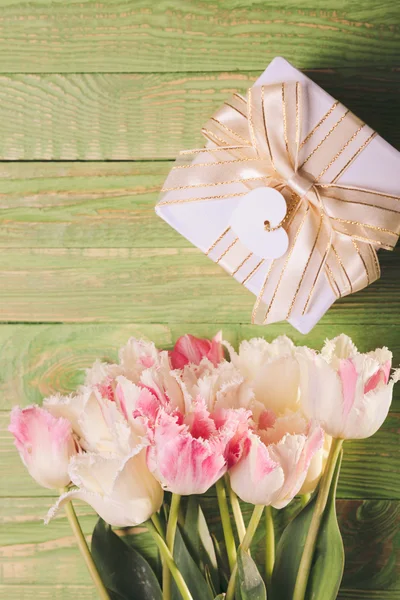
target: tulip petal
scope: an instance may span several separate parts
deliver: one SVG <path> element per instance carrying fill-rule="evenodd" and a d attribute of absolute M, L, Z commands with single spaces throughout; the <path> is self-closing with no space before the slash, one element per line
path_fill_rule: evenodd
<path fill-rule="evenodd" d="M 233 491 L 244 501 L 256 505 L 271 505 L 278 499 L 280 491 L 284 483 L 284 472 L 281 466 L 274 460 L 269 450 L 255 433 L 249 435 L 245 456 L 234 466 L 230 470 L 230 480 Z"/>
<path fill-rule="evenodd" d="M 126 527 L 139 525 L 151 517 L 162 505 L 163 493 L 159 484 L 149 472 L 146 465 L 145 450 L 137 447 L 130 455 L 122 459 L 111 456 L 88 454 L 81 455 L 72 460 L 70 471 L 72 480 L 79 488 L 63 494 L 47 515 L 46 522 L 53 518 L 60 507 L 71 499 L 76 498 L 87 502 L 109 525 Z"/>
<path fill-rule="evenodd" d="M 205 356 L 215 367 L 223 358 L 222 333 L 218 332 L 216 336 L 211 340 L 199 338 L 189 334 L 180 337 L 175 344 L 174 348 L 170 353 L 170 359 L 173 369 L 183 369 L 186 365 L 191 364 L 198 365 Z"/>
<path fill-rule="evenodd" d="M 65 396 L 58 394 L 45 398 L 43 402 L 43 406 L 49 413 L 58 418 L 66 418 L 71 424 L 74 432 L 81 438 L 83 437 L 83 433 L 79 421 L 81 415 L 83 411 L 88 398 L 91 392 L 85 387 L 85 391 L 81 393 L 73 395 Z"/>
<path fill-rule="evenodd" d="M 160 482 L 164 489 L 182 495 L 201 494 L 208 490 L 223 474 L 227 467 L 225 456 L 228 440 L 223 432 L 217 432 L 215 425 L 204 407 L 200 405 L 193 410 L 197 414 L 189 420 L 189 426 L 182 423 L 182 416 L 176 415 L 170 415 L 165 412 L 160 413 L 154 433 L 154 442 L 148 450 L 147 459 L 150 470 Z"/>
<path fill-rule="evenodd" d="M 161 405 L 159 400 L 148 388 L 141 386 L 135 384 L 123 376 L 119 376 L 116 380 L 117 383 L 115 393 L 117 404 L 125 418 L 135 429 L 138 425 L 138 417 L 145 417 L 150 423 L 154 423 Z"/>
<path fill-rule="evenodd" d="M 345 359 L 354 357 L 358 352 L 357 348 L 353 342 L 350 337 L 344 334 L 340 334 L 340 335 L 331 340 L 326 340 L 326 341 L 321 351 L 322 356 L 329 362 L 332 362 L 335 356 L 338 359 Z"/>
<path fill-rule="evenodd" d="M 324 439 L 324 434 L 321 428 L 316 425 L 312 426 L 309 434 L 305 435 L 287 435 L 276 445 L 270 447 L 271 456 L 279 463 L 284 473 L 284 483 L 280 491 L 279 498 L 272 504 L 276 508 L 284 508 L 299 492 L 305 480 L 311 461 L 314 456 L 322 447 Z"/>
<path fill-rule="evenodd" d="M 46 410 L 36 405 L 21 409 L 15 406 L 11 413 L 11 421 L 8 429 L 14 436 L 14 441 L 22 460 L 32 477 L 43 487 L 51 489 L 58 489 L 66 486 L 71 481 L 68 472 L 68 466 L 70 457 L 77 453 L 77 447 L 73 437 L 71 424 L 67 419 L 55 417 Z"/>
<path fill-rule="evenodd" d="M 342 415 L 343 411 L 342 383 L 337 373 L 327 362 L 322 356 L 307 348 L 298 348 L 296 354 L 300 367 L 300 400 L 302 409 L 307 418 L 316 420 L 328 434 L 334 437 L 342 437 L 343 421 Z"/>
<path fill-rule="evenodd" d="M 241 343 L 237 354 L 230 345 L 225 343 L 231 357 L 231 361 L 249 383 L 253 390 L 256 400 L 264 405 L 266 409 L 283 414 L 287 409 L 298 410 L 298 394 L 299 368 L 294 353 L 295 348 L 293 342 L 285 336 L 279 336 L 271 344 L 262 338 L 255 338 Z"/>
<path fill-rule="evenodd" d="M 355 402 L 356 391 L 358 376 L 356 368 L 352 359 L 340 359 L 338 372 L 342 383 L 343 401 L 343 418 L 346 418 L 350 412 Z"/>
<path fill-rule="evenodd" d="M 130 379 L 135 382 L 137 382 L 142 371 L 157 364 L 159 353 L 154 343 L 146 340 L 131 337 L 128 341 L 126 345 L 121 348 L 119 354 L 120 363 L 124 374 Z"/>

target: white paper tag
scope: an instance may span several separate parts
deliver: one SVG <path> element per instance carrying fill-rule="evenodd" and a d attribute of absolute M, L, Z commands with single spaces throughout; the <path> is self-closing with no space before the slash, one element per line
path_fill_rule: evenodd
<path fill-rule="evenodd" d="M 261 258 L 274 259 L 283 256 L 287 251 L 289 242 L 287 232 L 281 227 L 273 231 L 268 231 L 265 226 L 277 227 L 285 217 L 287 210 L 286 202 L 282 194 L 274 188 L 260 187 L 249 192 L 242 200 L 231 216 L 230 226 L 243 244 L 252 252 Z"/>

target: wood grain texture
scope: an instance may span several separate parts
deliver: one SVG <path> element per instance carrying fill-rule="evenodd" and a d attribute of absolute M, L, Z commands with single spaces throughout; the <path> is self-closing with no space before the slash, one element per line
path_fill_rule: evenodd
<path fill-rule="evenodd" d="M 91 599 L 96 597 L 71 535 L 68 524 L 62 512 L 48 526 L 44 526 L 42 520 L 52 502 L 52 498 L 16 498 L 12 499 L 0 499 L 0 549 L 2 576 L 1 592 L 10 594 L 4 597 L 15 599 L 28 598 L 27 590 L 34 585 L 36 597 L 48 600 L 71 598 L 73 593 L 79 593 L 79 598 Z M 400 501 L 385 501 L 341 500 L 337 502 L 338 514 L 346 551 L 348 567 L 343 583 L 340 598 L 396 600 L 399 590 L 397 572 L 400 565 Z M 222 536 L 215 498 L 211 495 L 202 502 L 207 508 L 210 527 L 220 541 Z M 95 518 L 91 508 L 77 503 L 77 509 L 80 516 L 84 532 L 89 540 Z M 288 511 L 274 511 L 274 518 L 278 536 L 291 514 L 297 510 L 296 501 Z M 255 540 L 257 559 L 262 560 L 261 539 L 261 529 Z M 251 506 L 242 504 L 242 509 L 247 522 L 251 512 Z M 135 533 L 140 537 L 144 536 L 143 528 L 135 528 Z"/>
<path fill-rule="evenodd" d="M 131 337 L 151 339 L 159 348 L 170 349 L 178 337 L 188 332 L 198 336 L 205 336 L 218 331 L 216 327 L 208 324 L 190 325 L 179 323 L 175 325 L 118 324 L 114 325 L 76 324 L 44 325 L 0 325 L 0 346 L 2 350 L 0 357 L 0 410 L 8 410 L 16 404 L 25 405 L 41 402 L 43 398 L 57 392 L 68 394 L 83 382 L 85 368 L 90 367 L 96 359 L 112 362 L 117 360 L 118 350 Z M 236 346 L 239 326 L 227 325 L 223 327 L 224 338 Z"/>
<path fill-rule="evenodd" d="M 0 279 L 2 283 L 2 301 L 0 307 L 0 321 L 30 322 L 89 322 L 198 323 L 207 322 L 218 323 L 249 323 L 255 296 L 241 286 L 218 265 L 194 248 L 94 249 L 4 249 L 0 250 Z M 335 322 L 339 324 L 387 322 L 394 325 L 400 323 L 400 280 L 398 276 L 400 248 L 393 252 L 382 251 L 380 258 L 382 269 L 382 278 L 362 291 L 342 299 L 334 304 L 322 321 L 323 324 Z"/>
<path fill-rule="evenodd" d="M 53 588 L 68 582 L 69 586 L 85 585 L 93 595 L 91 581 L 76 546 L 76 542 L 63 511 L 47 527 L 42 521 L 53 501 L 51 498 L 16 498 L 12 499 L 0 499 L 1 515 L 0 551 L 1 573 L 1 585 L 6 586 L 13 585 L 31 586 L 31 594 L 36 585 Z M 77 511 L 83 531 L 89 540 L 97 518 L 89 506 L 76 503 Z M 17 594 L 11 597 L 18 598 Z"/>
<path fill-rule="evenodd" d="M 191 247 L 190 243 L 154 214 L 154 209 L 162 183 L 173 163 L 168 162 L 125 162 L 99 163 L 95 162 L 39 163 L 12 163 L 0 163 L 0 247 L 6 248 L 59 247 L 110 247 Z"/>
<path fill-rule="evenodd" d="M 194 248 L 187 240 L 155 214 L 154 207 L 164 180 L 173 163 L 165 161 L 147 162 L 0 162 L 0 249 L 35 248 Z M 383 263 L 388 259 L 383 251 L 381 255 Z"/>
<path fill-rule="evenodd" d="M 98 358 L 107 361 L 116 361 L 118 349 L 132 336 L 152 339 L 159 348 L 170 349 L 178 336 L 188 333 L 199 336 L 213 336 L 217 331 L 220 325 L 177 323 L 179 324 L 153 325 L 106 324 L 0 325 L 0 332 L 0 410 L 8 410 L 15 405 L 25 406 L 34 403 L 40 403 L 44 397 L 57 392 L 69 394 L 83 381 L 83 369 L 89 367 Z M 342 332 L 343 326 L 339 324 L 318 324 L 306 338 L 287 324 L 275 324 L 262 329 L 255 326 L 223 324 L 221 328 L 225 339 L 237 348 L 238 340 L 261 336 L 270 341 L 279 335 L 286 334 L 298 345 L 307 345 L 319 350 L 326 338 L 333 338 Z M 368 329 L 364 325 L 349 324 L 345 331 L 356 341 L 360 351 L 368 351 L 385 343 L 393 352 L 393 366 L 400 366 L 400 326 L 376 325 Z M 395 386 L 392 411 L 400 412 L 400 386 Z"/>
<path fill-rule="evenodd" d="M 393 64 L 398 56 L 399 30 L 399 5 L 395 2 L 374 0 L 350 2 L 346 0 L 307 3 L 296 0 L 270 0 L 267 4 L 262 0 L 251 0 L 245 3 L 232 0 L 211 2 L 207 0 L 183 0 L 179 2 L 138 0 L 133 3 L 124 0 L 58 2 L 54 0 L 3 0 L 1 5 L 0 36 L 0 69 L 4 72 L 100 72 L 108 71 L 139 72 L 257 69 L 262 70 L 268 60 L 280 54 L 297 61 L 300 67 L 349 65 L 374 64 Z"/>
<path fill-rule="evenodd" d="M 181 149 L 201 146 L 205 143 L 200 132 L 203 124 L 233 92 L 245 92 L 266 67 L 270 60 L 264 56 L 259 71 L 209 73 L 149 74 L 42 74 L 0 75 L 0 160 L 115 160 L 174 159 Z M 400 70 L 393 67 L 356 67 L 307 72 L 313 79 L 375 129 L 393 145 L 400 147 L 400 120 L 397 102 L 400 90 Z"/>

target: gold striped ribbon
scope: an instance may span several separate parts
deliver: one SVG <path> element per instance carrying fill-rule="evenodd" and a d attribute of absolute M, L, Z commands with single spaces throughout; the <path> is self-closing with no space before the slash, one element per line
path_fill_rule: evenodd
<path fill-rule="evenodd" d="M 207 254 L 248 287 L 253 278 L 259 277 L 259 291 L 252 318 L 253 323 L 264 324 L 304 315 L 312 308 L 313 295 L 320 277 L 325 276 L 337 298 L 360 290 L 380 277 L 376 248 L 393 249 L 400 233 L 400 197 L 368 189 L 341 185 L 337 181 L 377 134 L 337 101 L 303 139 L 301 128 L 307 113 L 301 85 L 297 81 L 250 88 L 245 98 L 236 94 L 208 121 L 202 131 L 208 142 L 205 148 L 183 152 L 194 157 L 192 163 L 175 166 L 168 176 L 159 205 L 214 201 L 228 202 L 235 198 L 244 201 L 249 190 L 264 186 L 276 187 L 287 200 L 287 214 L 282 224 L 289 236 L 289 246 L 285 255 L 270 262 L 254 255 L 243 245 L 227 223 L 226 228 L 211 245 Z"/>

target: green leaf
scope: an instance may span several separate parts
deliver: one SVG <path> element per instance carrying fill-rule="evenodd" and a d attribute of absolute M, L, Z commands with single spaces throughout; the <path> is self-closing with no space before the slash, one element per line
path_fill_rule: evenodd
<path fill-rule="evenodd" d="M 153 537 L 147 529 L 140 526 L 139 527 L 129 528 L 123 531 L 121 538 L 126 544 L 135 550 L 147 561 L 160 582 L 161 580 L 162 565 L 159 552 Z"/>
<path fill-rule="evenodd" d="M 93 532 L 91 549 L 93 558 L 104 582 L 113 600 L 157 600 L 162 600 L 162 593 L 157 578 L 146 560 L 133 548 L 128 545 L 113 532 L 112 528 L 101 519 L 99 519 Z"/>
<path fill-rule="evenodd" d="M 221 585 L 222 589 L 226 589 L 228 585 L 230 574 L 228 561 L 226 553 L 225 547 L 221 545 L 214 534 L 211 534 L 212 539 L 217 559 L 219 577 L 221 581 Z"/>
<path fill-rule="evenodd" d="M 240 589 L 242 600 L 266 600 L 267 598 L 265 585 L 261 576 L 255 563 L 248 553 L 239 548 L 238 557 L 238 573 L 237 580 Z"/>
<path fill-rule="evenodd" d="M 342 456 L 341 452 L 335 469 L 326 507 L 318 536 L 306 594 L 306 600 L 336 600 L 342 578 L 344 566 L 344 548 L 337 520 L 335 501 Z M 289 524 L 282 535 L 277 548 L 277 553 L 271 588 L 272 596 L 284 600 L 292 600 L 299 565 L 313 513 L 317 494 L 309 503 Z"/>
<path fill-rule="evenodd" d="M 220 583 L 217 559 L 213 541 L 203 512 L 196 496 L 190 496 L 188 500 L 184 527 L 182 531 L 187 547 L 195 561 L 199 566 L 207 580 L 210 583 L 214 593 L 217 594 L 220 590 Z"/>
<path fill-rule="evenodd" d="M 199 568 L 186 546 L 179 527 L 178 527 L 175 534 L 174 551 L 173 555 L 176 563 L 189 589 L 194 600 L 213 600 L 214 596 Z M 172 581 L 172 600 L 181 600 L 181 596 L 174 581 Z"/>

